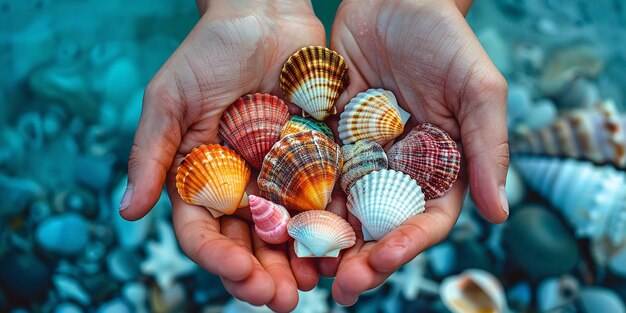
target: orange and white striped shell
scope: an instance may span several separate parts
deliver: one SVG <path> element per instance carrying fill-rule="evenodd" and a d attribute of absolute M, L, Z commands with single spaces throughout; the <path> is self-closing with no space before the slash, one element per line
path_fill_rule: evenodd
<path fill-rule="evenodd" d="M 245 188 L 250 178 L 251 172 L 244 159 L 229 148 L 216 144 L 209 144 L 195 148 L 187 155 L 178 168 L 176 179 L 176 186 L 179 194 L 185 202 L 206 207 L 214 217 L 234 213 L 238 207 L 247 206 L 247 196 L 245 192 Z"/>
<path fill-rule="evenodd" d="M 279 140 L 281 131 L 284 124 L 289 120 L 289 115 L 287 105 L 277 97 L 269 94 L 265 94 L 256 93 L 246 95 L 230 105 L 221 118 L 219 128 L 219 134 L 225 141 L 230 146 L 255 168 L 260 169 L 264 157 L 274 144 Z"/>
<path fill-rule="evenodd" d="M 348 67 L 343 58 L 336 52 L 327 48 L 318 46 L 309 46 L 301 49 L 291 56 L 283 66 L 280 77 L 280 86 L 287 100 L 299 106 L 306 113 L 318 120 L 324 120 L 330 115 L 336 112 L 334 105 L 336 100 L 349 84 Z"/>
<path fill-rule="evenodd" d="M 266 156 L 258 180 L 259 190 L 263 197 L 273 202 L 284 206 L 290 210 L 324 210 L 330 199 L 335 183 L 340 175 L 342 164 L 342 159 L 339 146 L 326 136 L 316 131 L 309 131 L 290 134 L 278 141 Z"/>
<path fill-rule="evenodd" d="M 356 236 L 354 231 L 349 223 L 338 215 L 328 211 L 315 210 L 300 213 L 294 216 L 289 222 L 287 227 L 289 235 L 295 239 L 294 248 L 296 256 L 301 257 L 338 257 L 340 251 L 353 246 L 356 241 Z"/>
<path fill-rule="evenodd" d="M 351 144 L 360 140 L 370 140 L 382 145 L 401 135 L 404 129 L 404 125 L 409 118 L 409 114 L 400 108 L 392 92 L 382 89 L 371 89 L 360 93 L 347 104 L 342 114 L 341 114 L 338 128 L 339 136 L 343 144 Z"/>

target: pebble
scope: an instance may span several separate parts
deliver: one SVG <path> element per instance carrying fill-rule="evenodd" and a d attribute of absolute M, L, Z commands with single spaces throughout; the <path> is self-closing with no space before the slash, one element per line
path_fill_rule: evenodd
<path fill-rule="evenodd" d="M 68 256 L 78 254 L 85 246 L 89 238 L 88 224 L 86 220 L 75 213 L 64 213 L 51 217 L 45 220 L 37 227 L 35 235 L 37 242 L 41 248 L 48 252 Z"/>
<path fill-rule="evenodd" d="M 534 105 L 524 114 L 523 119 L 524 124 L 528 126 L 531 129 L 535 130 L 543 128 L 550 125 L 556 120 L 558 113 L 557 109 L 555 105 L 551 100 L 545 99 L 541 99 L 536 101 Z"/>
<path fill-rule="evenodd" d="M 106 257 L 106 264 L 111 275 L 118 281 L 127 281 L 135 279 L 140 276 L 140 268 L 141 258 L 135 251 L 122 248 L 116 248 L 109 253 Z"/>
<path fill-rule="evenodd" d="M 34 255 L 13 251 L 3 255 L 0 260 L 0 285 L 11 301 L 15 303 L 31 304 L 44 300 L 51 286 L 51 272 L 47 265 L 38 259 Z"/>
<path fill-rule="evenodd" d="M 505 248 L 510 252 L 509 256 L 513 259 L 534 279 L 538 279 L 565 274 L 574 268 L 579 259 L 579 253 L 577 243 L 570 231 L 557 216 L 540 206 L 526 206 L 511 216 L 505 227 L 503 237 Z"/>
<path fill-rule="evenodd" d="M 12 217 L 22 212 L 33 201 L 37 198 L 42 197 L 45 193 L 44 189 L 36 182 L 32 180 L 24 178 L 18 178 L 5 176 L 0 174 L 0 200 L 0 218 L 7 218 Z"/>
<path fill-rule="evenodd" d="M 76 181 L 85 185 L 86 186 L 96 190 L 102 190 L 107 188 L 112 180 L 114 171 L 112 170 L 115 162 L 115 158 L 109 155 L 81 155 L 76 160 L 74 170 L 74 174 Z"/>

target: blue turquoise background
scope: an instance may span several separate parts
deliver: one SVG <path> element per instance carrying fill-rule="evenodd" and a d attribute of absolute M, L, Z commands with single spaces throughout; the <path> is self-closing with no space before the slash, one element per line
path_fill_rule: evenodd
<path fill-rule="evenodd" d="M 21 0 L 0 0 L 0 312 L 217 312 L 260 311 L 233 300 L 223 288 L 219 279 L 191 263 L 179 250 L 172 233 L 169 203 L 165 194 L 148 217 L 133 223 L 122 220 L 116 210 L 126 183 L 126 163 L 139 116 L 144 87 L 199 19 L 194 1 L 186 0 Z M 334 304 L 330 296 L 331 279 L 322 279 L 316 290 L 302 294 L 298 312 L 447 312 L 436 285 L 468 269 L 482 269 L 492 273 L 503 286 L 510 312 L 623 312 L 626 295 L 626 238 L 620 236 L 607 253 L 599 252 L 599 242 L 581 234 L 580 227 L 590 227 L 602 232 L 607 226 L 593 217 L 575 224 L 570 213 L 554 205 L 549 192 L 528 186 L 514 166 L 507 185 L 512 216 L 506 224 L 494 226 L 479 218 L 469 197 L 457 225 L 448 240 L 419 257 L 389 279 L 385 285 L 363 295 L 355 306 L 345 309 Z M 512 135 L 521 125 L 537 128 L 550 124 L 558 115 L 569 110 L 585 108 L 610 99 L 622 117 L 626 98 L 626 3 L 620 0 L 584 1 L 546 0 L 477 0 L 467 19 L 509 84 L 508 123 Z M 315 11 L 329 30 L 339 1 L 314 1 Z M 620 200 L 609 208 L 626 217 L 626 191 L 619 187 L 612 194 Z M 604 189 L 583 189 L 583 193 L 601 194 Z M 623 168 L 614 176 L 623 177 Z"/>

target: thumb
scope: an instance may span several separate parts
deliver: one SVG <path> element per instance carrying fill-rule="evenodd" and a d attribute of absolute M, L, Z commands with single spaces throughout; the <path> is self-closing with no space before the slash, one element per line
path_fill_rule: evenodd
<path fill-rule="evenodd" d="M 170 99 L 164 89 L 155 88 L 152 82 L 146 89 L 144 96 L 143 107 L 138 127 L 135 134 L 134 141 L 129 158 L 127 187 L 119 207 L 120 213 L 126 220 L 136 220 L 147 214 L 159 199 L 166 176 L 181 140 L 180 119 L 180 113 L 174 101 L 167 101 Z"/>
<path fill-rule="evenodd" d="M 478 209 L 484 218 L 493 223 L 501 223 L 507 219 L 509 211 L 505 188 L 506 177 L 509 163 L 508 135 L 506 125 L 506 108 L 507 88 L 506 81 L 493 65 L 489 63 L 486 67 L 482 77 L 472 77 L 466 86 L 461 101 L 461 111 L 457 116 L 460 123 L 461 137 L 463 148 L 468 165 L 468 173 L 472 197 Z"/>

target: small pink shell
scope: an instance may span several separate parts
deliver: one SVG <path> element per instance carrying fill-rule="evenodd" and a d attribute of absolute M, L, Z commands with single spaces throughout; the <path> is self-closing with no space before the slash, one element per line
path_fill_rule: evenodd
<path fill-rule="evenodd" d="M 416 127 L 403 139 L 392 146 L 388 153 L 389 168 L 407 174 L 417 181 L 420 186 L 427 200 L 440 197 L 451 188 L 452 184 L 456 181 L 460 166 L 460 153 L 457 149 L 456 144 L 446 132 L 435 125 L 424 123 Z"/>
<path fill-rule="evenodd" d="M 265 155 L 279 139 L 282 128 L 289 118 L 288 109 L 285 103 L 274 95 L 256 93 L 246 95 L 241 98 L 231 105 L 224 113 L 221 118 L 218 132 L 225 142 L 236 151 L 254 168 L 260 169 Z"/>
<path fill-rule="evenodd" d="M 282 206 L 260 197 L 249 195 L 248 199 L 253 220 L 255 224 L 255 230 L 258 236 L 264 241 L 271 244 L 280 244 L 286 242 L 289 238 L 287 230 L 287 225 L 290 220 L 290 216 L 287 210 Z"/>

